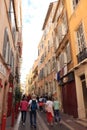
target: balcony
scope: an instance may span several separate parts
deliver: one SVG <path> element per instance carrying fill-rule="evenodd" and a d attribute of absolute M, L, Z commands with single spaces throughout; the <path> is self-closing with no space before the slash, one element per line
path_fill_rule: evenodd
<path fill-rule="evenodd" d="M 87 48 L 83 48 L 85 49 L 81 51 L 83 52 L 80 52 L 77 56 L 78 63 L 79 63 L 85 59 L 87 58 Z"/>

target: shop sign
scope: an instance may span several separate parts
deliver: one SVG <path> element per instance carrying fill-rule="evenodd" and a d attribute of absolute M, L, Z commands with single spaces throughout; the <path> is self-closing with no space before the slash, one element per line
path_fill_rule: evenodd
<path fill-rule="evenodd" d="M 1 74 L 6 75 L 6 70 L 2 63 L 0 63 L 0 73 L 3 73 Z"/>

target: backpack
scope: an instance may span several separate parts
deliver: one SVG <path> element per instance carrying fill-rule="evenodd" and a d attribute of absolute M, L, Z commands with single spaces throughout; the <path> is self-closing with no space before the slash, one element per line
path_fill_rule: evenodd
<path fill-rule="evenodd" d="M 31 107 L 31 111 L 36 111 L 37 107 L 37 103 L 36 100 L 32 100 Z"/>

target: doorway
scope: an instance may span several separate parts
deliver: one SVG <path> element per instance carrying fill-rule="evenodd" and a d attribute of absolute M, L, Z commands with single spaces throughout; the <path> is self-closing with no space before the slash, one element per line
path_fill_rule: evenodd
<path fill-rule="evenodd" d="M 87 88 L 86 83 L 85 74 L 84 74 L 80 76 L 80 79 L 82 84 L 83 96 L 85 108 L 86 116 L 87 119 Z"/>

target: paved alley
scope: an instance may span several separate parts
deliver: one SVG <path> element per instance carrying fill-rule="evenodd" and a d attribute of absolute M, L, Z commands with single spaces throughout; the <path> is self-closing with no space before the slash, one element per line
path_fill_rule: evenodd
<path fill-rule="evenodd" d="M 77 123 L 75 119 L 71 117 L 64 114 L 60 115 L 62 116 L 61 124 L 58 123 L 57 125 L 55 124 L 52 126 L 48 126 L 47 123 L 46 118 L 46 114 L 47 113 L 43 112 L 38 111 L 37 114 L 37 128 L 35 129 L 40 130 L 87 130 L 87 127 L 84 126 L 79 124 L 80 123 Z M 16 119 L 14 127 L 10 127 L 9 121 L 7 121 L 6 130 L 31 130 L 36 128 L 32 128 L 30 127 L 29 116 L 29 112 L 27 113 L 27 117 L 26 121 L 25 126 L 22 125 L 21 120 L 21 113 L 19 113 L 17 120 Z"/>

